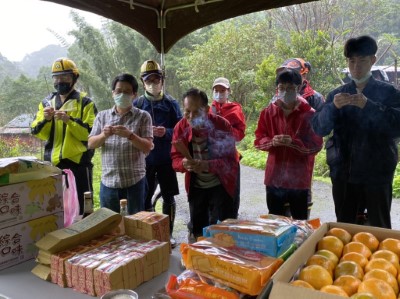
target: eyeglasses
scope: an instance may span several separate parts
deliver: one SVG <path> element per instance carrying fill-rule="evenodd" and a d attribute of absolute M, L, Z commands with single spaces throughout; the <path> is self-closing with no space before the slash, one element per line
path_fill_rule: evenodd
<path fill-rule="evenodd" d="M 297 85 L 292 85 L 294 84 L 289 85 L 285 85 L 287 86 L 279 84 L 277 88 L 278 88 L 278 90 L 282 92 L 285 91 L 289 91 L 287 92 L 294 91 L 297 89 Z"/>
<path fill-rule="evenodd" d="M 116 88 L 116 89 L 112 91 L 116 94 L 124 93 L 125 94 L 132 95 L 133 93 L 132 89 L 129 90 L 127 89 Z"/>

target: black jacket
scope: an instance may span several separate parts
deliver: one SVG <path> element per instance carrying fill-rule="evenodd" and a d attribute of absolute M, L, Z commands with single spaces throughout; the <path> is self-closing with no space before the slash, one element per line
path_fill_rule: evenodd
<path fill-rule="evenodd" d="M 172 163 L 170 155 L 171 151 L 171 145 L 173 130 L 175 126 L 182 118 L 182 114 L 178 102 L 168 94 L 164 94 L 163 99 L 156 101 L 152 101 L 148 99 L 143 95 L 141 96 L 133 102 L 134 106 L 142 110 L 146 111 L 151 115 L 153 126 L 164 126 L 166 129 L 166 134 L 162 137 L 154 137 L 153 141 L 154 145 L 154 149 L 149 154 L 146 158 L 146 165 L 155 165 L 170 164 Z"/>
<path fill-rule="evenodd" d="M 398 152 L 395 138 L 400 137 L 400 90 L 395 89 L 393 85 L 384 82 L 378 81 L 371 77 L 362 92 L 368 100 L 363 109 L 353 106 L 346 106 L 340 109 L 336 108 L 333 103 L 334 96 L 339 93 L 357 94 L 356 87 L 353 81 L 336 89 L 329 94 L 321 111 L 317 112 L 312 120 L 314 131 L 321 136 L 328 136 L 333 130 L 333 134 L 326 143 L 327 161 L 330 168 L 330 176 L 334 179 L 343 179 L 350 183 L 363 184 L 377 184 L 392 183 L 394 173 L 398 160 Z"/>

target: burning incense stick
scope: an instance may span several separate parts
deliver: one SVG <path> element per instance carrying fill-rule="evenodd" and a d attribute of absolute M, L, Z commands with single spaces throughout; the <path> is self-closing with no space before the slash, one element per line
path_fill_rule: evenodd
<path fill-rule="evenodd" d="M 172 142 L 172 144 L 185 158 L 189 160 L 193 160 L 193 159 L 186 145 L 185 145 L 181 139 L 179 139 L 177 140 Z"/>

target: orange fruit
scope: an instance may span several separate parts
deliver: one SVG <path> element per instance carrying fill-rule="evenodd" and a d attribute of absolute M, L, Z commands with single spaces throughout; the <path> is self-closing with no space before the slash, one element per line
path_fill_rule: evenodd
<path fill-rule="evenodd" d="M 324 249 L 328 250 L 332 252 L 339 258 L 341 257 L 343 249 L 344 246 L 342 241 L 338 238 L 334 236 L 326 236 L 319 240 L 317 247 L 318 250 Z"/>
<path fill-rule="evenodd" d="M 333 284 L 334 285 L 341 287 L 349 296 L 351 296 L 357 292 L 359 284 L 361 283 L 361 280 L 351 275 L 342 275 L 335 280 Z"/>
<path fill-rule="evenodd" d="M 315 289 L 320 290 L 323 286 L 332 284 L 333 280 L 331 276 L 327 270 L 321 266 L 317 265 L 311 265 L 305 267 L 300 271 L 299 275 L 299 279 L 307 282 L 312 285 Z"/>
<path fill-rule="evenodd" d="M 322 255 L 313 254 L 308 260 L 307 259 L 306 266 L 313 265 L 319 265 L 325 268 L 330 274 L 333 278 L 333 273 L 335 268 L 335 264 L 328 258 Z"/>
<path fill-rule="evenodd" d="M 379 258 L 383 258 L 389 261 L 390 262 L 399 270 L 400 265 L 399 264 L 399 257 L 393 252 L 389 250 L 383 249 L 382 250 L 378 250 L 371 255 L 370 259 Z"/>
<path fill-rule="evenodd" d="M 343 243 L 345 245 L 350 242 L 352 237 L 350 233 L 346 230 L 341 228 L 331 228 L 326 234 L 326 236 L 335 236 L 339 238 Z"/>
<path fill-rule="evenodd" d="M 374 258 L 369 261 L 365 267 L 365 272 L 368 272 L 373 269 L 381 269 L 387 271 L 395 277 L 397 277 L 397 270 L 394 265 L 385 259 L 381 258 Z"/>
<path fill-rule="evenodd" d="M 378 248 L 379 244 L 379 240 L 371 233 L 367 232 L 359 232 L 352 236 L 352 241 L 360 242 L 367 246 L 371 251 L 371 252 L 375 252 Z"/>
<path fill-rule="evenodd" d="M 357 293 L 351 296 L 350 298 L 353 299 L 376 299 L 376 297 L 370 293 L 364 292 L 360 293 Z"/>
<path fill-rule="evenodd" d="M 318 255 L 322 255 L 328 258 L 334 263 L 335 266 L 335 268 L 339 261 L 339 258 L 332 252 L 328 250 L 324 249 L 320 249 L 322 250 L 319 250 L 314 254 Z"/>
<path fill-rule="evenodd" d="M 320 289 L 321 292 L 333 294 L 338 295 L 344 297 L 349 297 L 348 295 L 341 287 L 333 285 L 326 285 Z"/>
<path fill-rule="evenodd" d="M 370 250 L 367 246 L 360 242 L 358 242 L 352 241 L 344 246 L 343 251 L 343 255 L 349 252 L 357 252 L 363 255 L 368 259 L 371 255 L 372 254 Z"/>
<path fill-rule="evenodd" d="M 355 262 L 351 261 L 343 261 L 339 263 L 335 269 L 335 279 L 343 275 L 351 275 L 361 280 L 363 279 L 364 273 L 364 272 L 361 266 Z"/>
<path fill-rule="evenodd" d="M 297 280 L 290 282 L 290 284 L 295 286 L 307 288 L 314 289 L 314 287 L 312 285 L 305 281 L 301 280 Z"/>
<path fill-rule="evenodd" d="M 368 260 L 365 256 L 360 253 L 356 252 L 349 252 L 345 254 L 344 254 L 340 260 L 341 261 L 353 261 L 357 263 L 364 269 L 364 268 L 368 262 Z"/>
<path fill-rule="evenodd" d="M 371 278 L 369 279 L 361 282 L 361 283 L 358 289 L 358 292 L 365 292 L 370 293 L 376 297 L 376 299 L 396 299 L 396 296 L 394 291 L 390 285 L 386 282 L 382 280 L 375 278 Z"/>
<path fill-rule="evenodd" d="M 396 295 L 399 293 L 399 288 L 397 280 L 393 275 L 386 271 L 381 269 L 372 269 L 371 271 L 367 272 L 364 276 L 363 280 L 366 280 L 371 278 L 375 278 L 380 279 L 388 283 L 393 289 Z"/>
<path fill-rule="evenodd" d="M 380 242 L 378 249 L 386 249 L 396 253 L 400 260 L 400 240 L 392 238 L 388 238 Z"/>
<path fill-rule="evenodd" d="M 400 287 L 400 272 L 397 277 L 398 284 Z"/>

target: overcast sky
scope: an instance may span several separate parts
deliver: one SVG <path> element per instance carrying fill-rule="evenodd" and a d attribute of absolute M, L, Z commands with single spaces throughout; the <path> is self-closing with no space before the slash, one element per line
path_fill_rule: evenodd
<path fill-rule="evenodd" d="M 50 28 L 64 37 L 69 41 L 73 41 L 71 36 L 67 35 L 68 31 L 76 28 L 70 16 L 71 7 L 69 7 L 48 2 L 36 0 L 0 0 L 0 54 L 11 61 L 20 61 L 27 54 L 37 51 L 50 44 L 59 44 L 58 40 L 46 28 Z M 85 17 L 86 21 L 96 27 L 100 27 L 101 23 L 101 17 L 91 13 L 77 10 L 80 15 Z"/>

